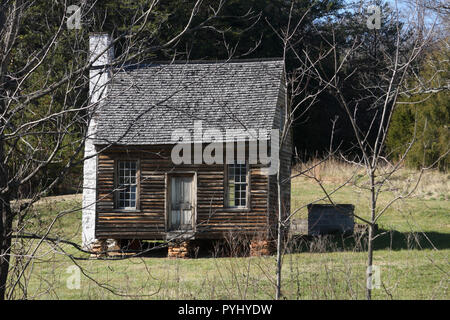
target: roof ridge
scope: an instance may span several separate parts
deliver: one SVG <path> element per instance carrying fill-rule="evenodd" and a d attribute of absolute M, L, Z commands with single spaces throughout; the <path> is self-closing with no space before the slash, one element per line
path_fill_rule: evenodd
<path fill-rule="evenodd" d="M 140 63 L 125 65 L 120 68 L 123 69 L 130 69 L 139 68 L 152 67 L 160 65 L 181 65 L 210 64 L 215 64 L 238 63 L 246 63 L 269 62 L 282 62 L 284 58 L 280 57 L 274 57 L 270 58 L 256 58 L 240 59 L 218 60 L 160 60 L 156 60 L 149 63 Z"/>

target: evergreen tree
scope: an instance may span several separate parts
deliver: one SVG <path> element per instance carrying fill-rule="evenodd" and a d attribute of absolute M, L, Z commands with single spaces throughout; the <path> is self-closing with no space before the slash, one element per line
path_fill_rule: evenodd
<path fill-rule="evenodd" d="M 436 93 L 417 94 L 398 105 L 394 113 L 387 141 L 388 154 L 395 159 L 400 159 L 410 143 L 414 142 L 409 152 L 406 157 L 406 162 L 409 166 L 417 168 L 425 166 L 429 166 L 437 162 L 437 167 L 443 171 L 447 171 L 449 166 L 450 155 L 442 156 L 448 152 L 450 145 L 450 133 L 449 129 L 450 121 L 450 94 L 446 89 Z M 420 77 L 424 79 L 433 79 L 430 84 L 433 87 L 439 87 L 449 79 L 450 75 L 450 50 L 447 48 L 438 48 L 433 50 L 423 62 L 424 67 Z M 436 69 L 441 71 L 436 74 Z"/>

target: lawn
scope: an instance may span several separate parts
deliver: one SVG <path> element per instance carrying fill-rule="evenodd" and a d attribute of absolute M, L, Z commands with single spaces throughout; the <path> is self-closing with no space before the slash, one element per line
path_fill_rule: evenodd
<path fill-rule="evenodd" d="M 273 299 L 275 292 L 275 256 L 262 257 L 216 258 L 205 256 L 195 259 L 170 259 L 163 257 L 132 258 L 123 260 L 93 260 L 69 245 L 52 246 L 43 243 L 36 251 L 36 258 L 31 260 L 21 284 L 28 286 L 27 298 L 32 299 L 261 299 Z M 450 208 L 448 196 L 449 175 L 434 173 L 426 178 L 413 197 L 396 202 L 379 221 L 380 234 L 375 243 L 374 261 L 380 272 L 381 287 L 373 290 L 374 299 L 448 299 L 450 236 Z M 316 240 L 301 243 L 297 248 L 290 248 L 284 257 L 283 264 L 282 292 L 285 299 L 365 299 L 365 280 L 366 256 L 364 239 L 357 244 L 354 239 L 324 237 Z M 41 202 L 35 206 L 35 215 L 30 218 L 29 230 L 46 224 L 59 213 L 68 212 L 58 219 L 50 231 L 51 236 L 58 237 L 80 243 L 81 231 L 80 196 L 50 198 Z M 335 203 L 351 203 L 355 205 L 357 214 L 366 218 L 368 211 L 368 194 L 358 186 L 357 180 L 341 187 L 347 168 L 324 168 L 320 174 L 327 192 L 338 189 L 332 196 Z M 292 183 L 292 207 L 297 208 L 323 197 L 323 193 L 319 185 L 304 177 L 297 177 Z M 414 172 L 404 170 L 396 178 L 399 186 L 405 186 Z M 380 196 L 379 202 L 382 208 L 395 194 L 395 187 Z M 36 247 L 38 240 L 24 240 L 23 246 L 27 251 Z M 78 270 L 76 264 L 82 268 L 79 287 L 71 281 Z M 72 260 L 63 251 L 77 257 L 87 260 Z M 295 214 L 300 217 L 306 215 L 306 208 Z M 16 289 L 16 298 L 21 298 L 20 290 Z"/>

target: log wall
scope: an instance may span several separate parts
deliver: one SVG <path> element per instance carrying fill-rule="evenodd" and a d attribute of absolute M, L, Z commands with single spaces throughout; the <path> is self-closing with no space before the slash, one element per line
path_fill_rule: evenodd
<path fill-rule="evenodd" d="M 292 153 L 292 147 L 293 143 L 292 134 L 292 126 L 289 119 L 289 115 L 291 111 L 288 107 L 286 111 L 284 84 L 282 83 L 279 90 L 277 106 L 274 118 L 273 128 L 280 130 L 280 141 L 282 133 L 280 129 L 283 122 L 286 129 L 286 135 L 281 143 L 279 152 L 280 160 L 280 166 L 281 196 L 282 200 L 281 203 L 282 217 L 287 218 L 291 212 L 291 182 L 290 177 L 291 173 Z M 277 175 L 271 175 L 268 180 L 269 197 L 268 200 L 269 234 L 269 238 L 276 238 L 277 233 L 278 215 L 278 186 Z M 282 116 L 284 119 L 288 119 L 288 121 L 280 121 Z"/>
<path fill-rule="evenodd" d="M 96 238 L 101 239 L 111 238 L 124 239 L 165 239 L 167 229 L 166 204 L 168 179 L 171 174 L 186 172 L 192 173 L 196 175 L 196 226 L 196 238 L 222 238 L 231 233 L 239 232 L 248 235 L 267 233 L 268 229 L 268 176 L 261 172 L 261 165 L 250 165 L 249 169 L 250 183 L 250 205 L 248 209 L 229 209 L 224 206 L 224 165 L 180 165 L 174 166 L 170 157 L 171 145 L 163 146 L 142 146 L 112 147 L 100 154 L 98 158 L 97 197 Z M 115 209 L 114 201 L 115 175 L 115 164 L 120 159 L 139 160 L 138 187 L 139 206 L 136 211 L 122 211 Z"/>

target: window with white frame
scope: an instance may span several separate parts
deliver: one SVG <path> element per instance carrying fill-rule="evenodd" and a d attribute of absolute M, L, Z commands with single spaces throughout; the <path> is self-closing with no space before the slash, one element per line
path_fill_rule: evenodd
<path fill-rule="evenodd" d="M 226 191 L 227 207 L 247 207 L 247 194 L 248 190 L 247 163 L 235 163 L 227 165 L 227 186 Z"/>
<path fill-rule="evenodd" d="M 117 172 L 118 176 L 117 185 L 117 209 L 136 209 L 137 197 L 137 161 L 129 160 L 119 160 L 118 163 Z"/>

